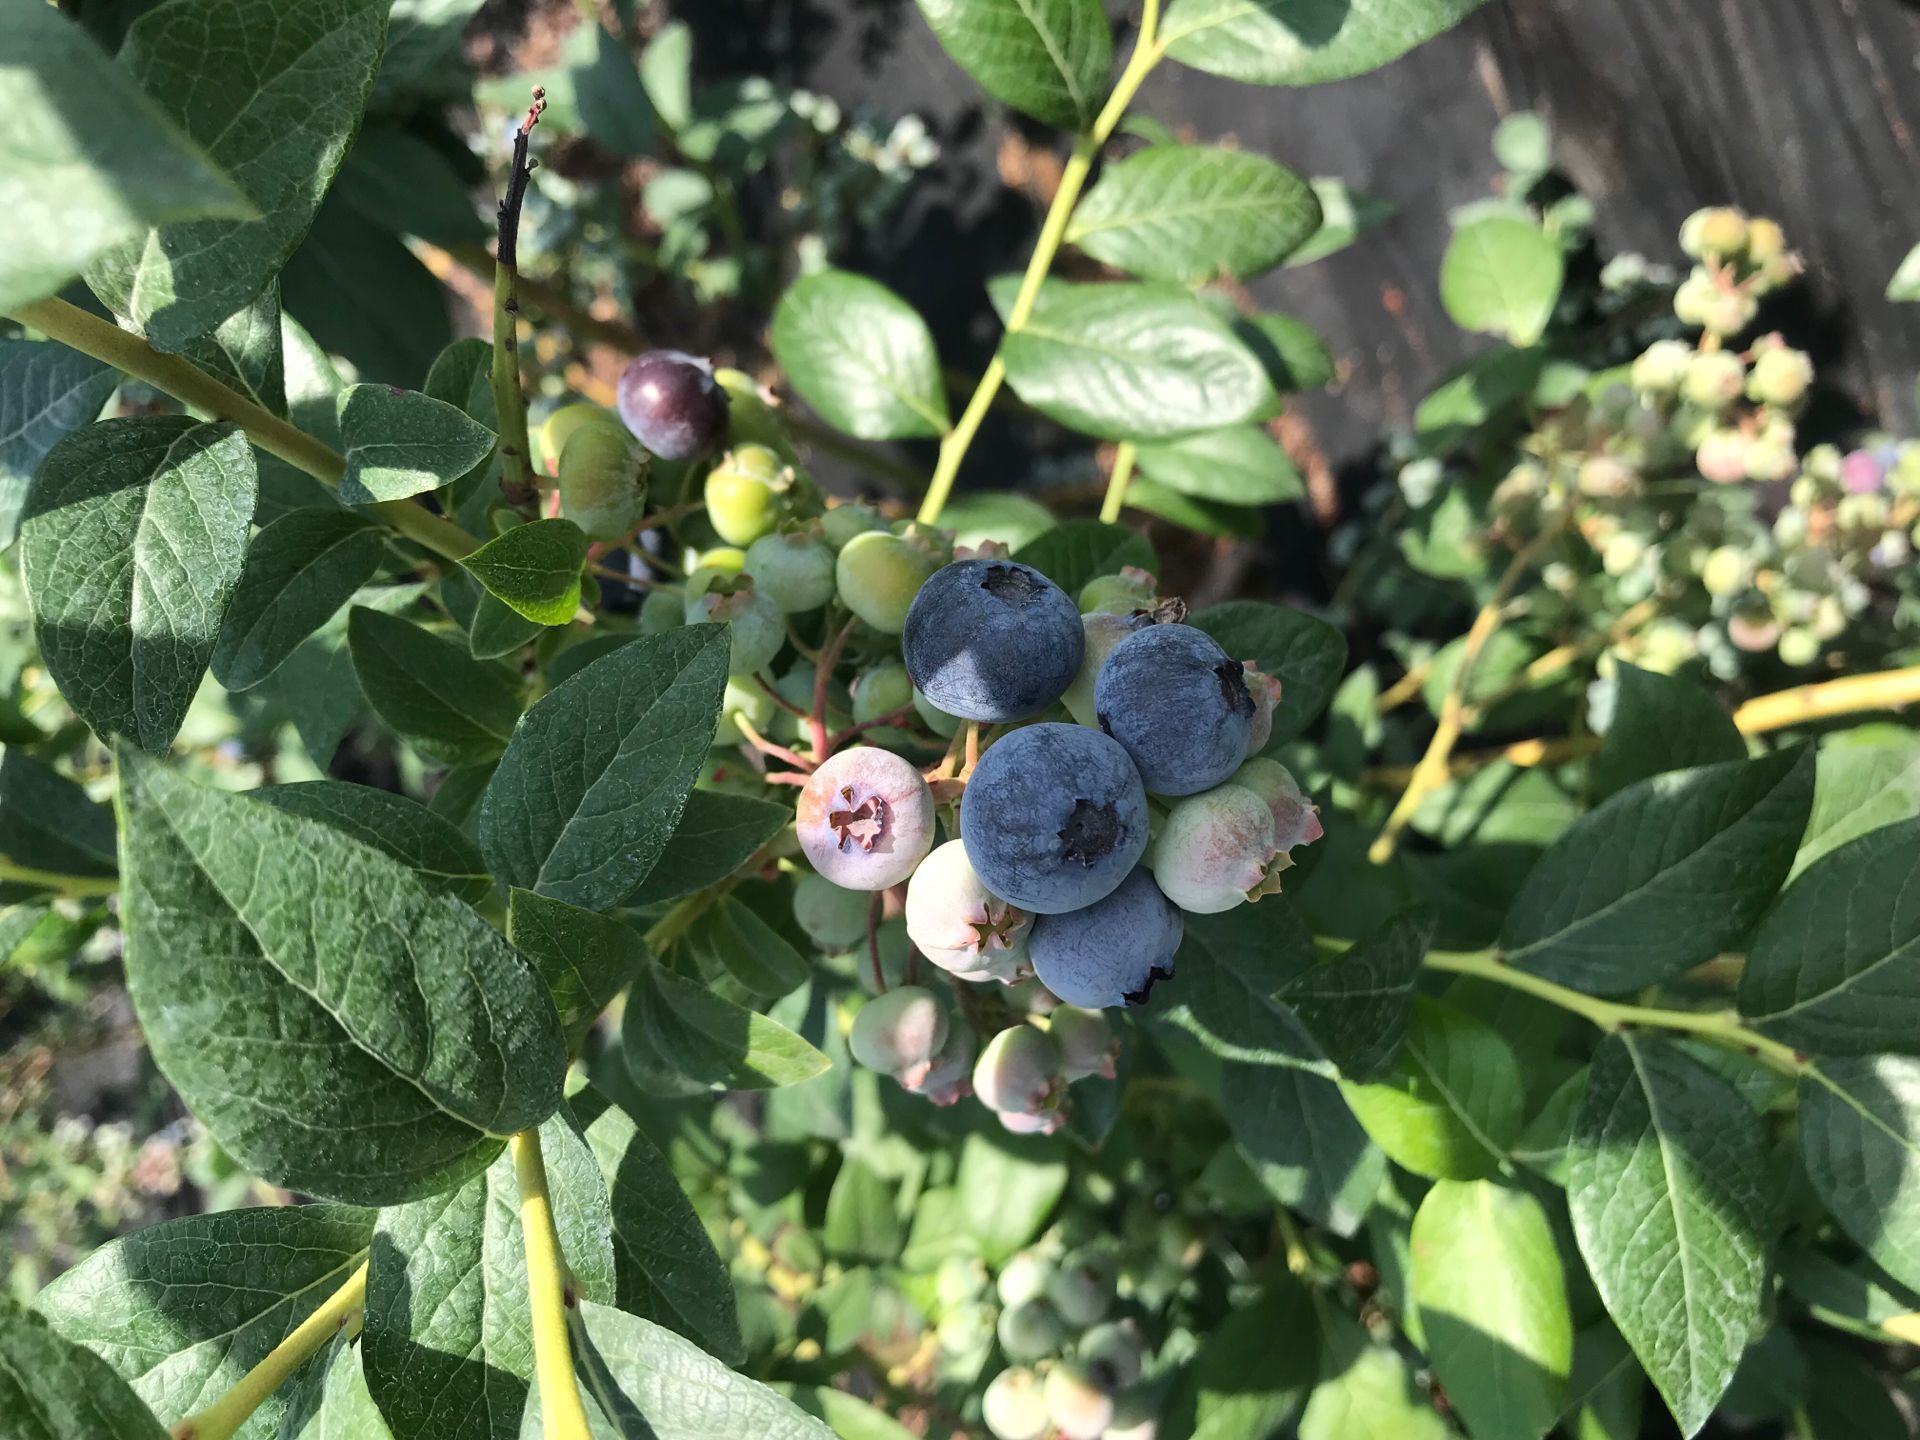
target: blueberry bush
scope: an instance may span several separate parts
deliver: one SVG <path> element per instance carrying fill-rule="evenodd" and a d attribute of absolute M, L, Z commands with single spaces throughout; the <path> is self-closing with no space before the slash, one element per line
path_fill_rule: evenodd
<path fill-rule="evenodd" d="M 1920 743 L 1896 713 L 1918 700 L 1920 446 L 1825 417 L 1813 361 L 1773 320 L 1803 264 L 1776 223 L 1724 206 L 1699 210 L 1668 260 L 1605 257 L 1534 116 L 1501 125 L 1502 192 L 1461 212 L 1437 282 L 1449 314 L 1492 341 L 1393 437 L 1321 595 L 1188 604 L 1216 544 L 1246 542 L 1305 487 L 1274 426 L 1290 395 L 1335 377 L 1328 345 L 1236 283 L 1353 244 L 1372 210 L 1342 187 L 1132 109 L 1148 74 L 1178 64 L 1250 86 L 1314 86 L 1392 63 L 1480 0 L 1149 0 L 1113 22 L 1098 0 L 918 0 L 918 19 L 989 100 L 1069 139 L 1025 269 L 978 298 L 1000 339 L 980 374 L 956 371 L 910 303 L 841 262 L 940 157 L 927 130 L 753 78 L 712 81 L 660 7 L 588 6 L 538 64 L 475 78 L 461 45 L 473 0 L 0 0 L 0 315 L 0 1003 L 74 1008 L 113 976 L 194 1159 L 120 1128 L 40 1130 L 47 1071 L 5 1076 L 0 1159 L 48 1187 L 23 1205 L 0 1165 L 0 1221 L 58 1260 L 0 1298 L 0 1440 L 899 1440 L 1268 1440 L 1908 1436 L 1920 1281 Z M 1093 495 L 1005 483 L 969 454 L 993 409 L 1100 479 Z M 476 336 L 432 318 L 442 281 L 470 295 Z"/>

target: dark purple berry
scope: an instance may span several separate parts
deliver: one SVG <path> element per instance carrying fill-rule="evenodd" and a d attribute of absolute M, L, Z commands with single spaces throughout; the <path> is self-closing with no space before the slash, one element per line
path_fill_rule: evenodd
<path fill-rule="evenodd" d="M 618 383 L 618 410 L 628 428 L 648 451 L 664 460 L 679 461 L 695 458 L 716 446 L 726 431 L 728 400 L 706 361 L 680 351 L 654 349 L 631 360 Z"/>

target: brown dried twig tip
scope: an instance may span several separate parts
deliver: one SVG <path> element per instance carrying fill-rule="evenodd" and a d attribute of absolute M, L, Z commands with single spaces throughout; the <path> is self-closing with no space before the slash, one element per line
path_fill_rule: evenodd
<path fill-rule="evenodd" d="M 507 189 L 499 204 L 494 296 L 492 386 L 498 425 L 502 496 L 510 506 L 524 510 L 534 505 L 538 492 L 532 471 L 524 392 L 520 377 L 518 351 L 517 240 L 523 202 L 535 162 L 529 157 L 529 138 L 546 106 L 545 88 L 535 85 L 527 113 L 515 133 Z"/>
<path fill-rule="evenodd" d="M 514 136 L 512 158 L 506 192 L 498 207 L 498 259 L 500 264 L 510 266 L 517 264 L 517 235 L 522 205 L 531 173 L 538 162 L 529 156 L 530 136 L 546 108 L 546 93 L 543 86 L 535 85 L 532 89 L 532 101 Z"/>

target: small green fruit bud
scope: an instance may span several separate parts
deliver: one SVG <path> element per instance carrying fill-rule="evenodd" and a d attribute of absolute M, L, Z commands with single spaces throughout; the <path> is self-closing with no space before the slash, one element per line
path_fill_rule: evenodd
<path fill-rule="evenodd" d="M 733 545 L 746 546 L 772 532 L 779 521 L 785 493 L 792 485 L 793 473 L 771 448 L 751 443 L 732 450 L 708 473 L 703 493 L 709 518 L 719 536 Z"/>
<path fill-rule="evenodd" d="M 1804 352 L 1784 347 L 1766 349 L 1756 356 L 1746 387 L 1748 397 L 1758 403 L 1790 408 L 1798 405 L 1805 396 L 1813 380 L 1813 367 L 1810 359 Z"/>
<path fill-rule="evenodd" d="M 622 426 L 608 423 L 581 423 L 571 428 L 558 464 L 558 482 L 562 514 L 575 522 L 590 539 L 611 544 L 627 539 L 638 525 L 644 509 L 647 456 Z"/>
<path fill-rule="evenodd" d="M 1659 395 L 1674 394 L 1684 382 L 1695 353 L 1693 347 L 1677 339 L 1664 339 L 1655 342 L 1632 363 L 1629 381 L 1638 392 Z"/>
<path fill-rule="evenodd" d="M 1746 379 L 1744 366 L 1738 356 L 1724 351 L 1715 351 L 1696 355 L 1690 363 L 1682 388 L 1683 397 L 1690 403 L 1704 410 L 1715 412 L 1723 411 L 1740 397 Z"/>

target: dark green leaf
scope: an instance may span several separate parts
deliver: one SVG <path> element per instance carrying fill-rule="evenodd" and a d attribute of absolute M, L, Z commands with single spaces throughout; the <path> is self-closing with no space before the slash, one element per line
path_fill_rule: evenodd
<path fill-rule="evenodd" d="M 343 1332 L 310 1364 L 298 1371 L 286 1387 L 286 1413 L 282 1421 L 279 1440 L 393 1440 L 366 1384 L 360 1348 Z"/>
<path fill-rule="evenodd" d="M 240 1209 L 171 1220 L 127 1235 L 96 1251 L 42 1292 L 35 1304 L 65 1339 L 84 1345 L 126 1380 L 160 1419 L 171 1425 L 204 1407 L 234 1384 L 353 1275 L 367 1255 L 374 1224 L 372 1212 L 345 1206 L 310 1205 Z M 248 1435 L 274 1434 L 285 1398 L 270 1397 Z"/>
<path fill-rule="evenodd" d="M 1662 675 L 1622 661 L 1617 664 L 1617 690 L 1613 718 L 1593 767 L 1594 798 L 1603 799 L 1635 782 L 1661 773 L 1747 757 L 1746 745 L 1730 715 L 1708 692 L 1678 677 Z"/>
<path fill-rule="evenodd" d="M 1016 550 L 1014 558 L 1039 570 L 1073 597 L 1091 578 L 1118 573 L 1128 565 L 1156 573 L 1160 565 L 1146 536 L 1122 526 L 1091 519 L 1071 519 L 1056 525 Z"/>
<path fill-rule="evenodd" d="M 1405 1045 L 1388 1075 L 1374 1084 L 1343 1084 L 1343 1093 L 1361 1123 L 1393 1160 L 1418 1174 L 1445 1179 L 1472 1179 L 1493 1173 L 1518 1137 L 1523 1119 L 1522 1075 L 1511 1048 L 1497 1030 L 1470 1015 L 1425 998 L 1416 1000 Z"/>
<path fill-rule="evenodd" d="M 1203 432 L 1172 441 L 1139 445 L 1136 459 L 1141 473 L 1182 494 L 1232 505 L 1257 506 L 1297 499 L 1306 493 L 1304 484 L 1292 461 L 1264 429 L 1252 423 Z"/>
<path fill-rule="evenodd" d="M 1434 926 L 1430 917 L 1410 914 L 1396 917 L 1343 953 L 1329 958 L 1284 986 L 1277 997 L 1292 1006 L 1301 1023 L 1348 1081 L 1371 1081 L 1392 1065 L 1404 1042 L 1412 1019 L 1415 987 Z"/>
<path fill-rule="evenodd" d="M 222 1147 L 260 1176 L 292 1189 L 362 1203 L 392 1203 L 445 1188 L 487 1162 L 501 1137 L 538 1122 L 557 1106 L 565 1055 L 552 1001 L 524 959 L 465 905 L 426 888 L 405 866 L 329 827 L 239 796 L 199 787 L 123 745 L 116 755 L 121 784 L 123 901 L 129 990 L 156 1062 Z"/>
<path fill-rule="evenodd" d="M 1811 750 L 1795 749 L 1748 761 L 1729 762 L 1656 776 L 1628 787 L 1576 822 L 1534 867 L 1508 915 L 1500 940 L 1508 958 L 1523 970 L 1594 993 L 1618 993 L 1668 978 L 1742 943 L 1787 875 L 1810 808 L 1814 771 Z"/>
<path fill-rule="evenodd" d="M 58 343 L 0 339 L 0 550 L 10 546 L 16 538 L 19 520 L 33 473 L 53 446 L 70 431 L 97 418 L 119 381 L 117 371 Z"/>
<path fill-rule="evenodd" d="M 288 10 L 267 0 L 175 0 L 143 15 L 130 30 L 118 58 L 156 105 L 229 174 L 257 211 L 258 219 L 192 220 L 158 225 L 143 238 L 105 256 L 89 271 L 89 284 L 116 310 L 129 316 L 159 348 L 171 350 L 206 332 L 256 298 L 298 246 L 351 142 L 373 80 L 385 34 L 388 0 L 313 0 Z"/>
<path fill-rule="evenodd" d="M 1429 1404 L 1400 1353 L 1388 1342 L 1372 1340 L 1358 1323 L 1343 1313 L 1334 1312 L 1330 1320 L 1323 1321 L 1322 1380 L 1311 1393 L 1299 1426 L 1300 1440 L 1448 1440 L 1456 1433 Z"/>
<path fill-rule="evenodd" d="M 387 107 L 400 98 L 423 93 L 452 99 L 464 97 L 473 80 L 461 49 L 462 34 L 483 0 L 394 0 L 386 44 L 376 82 L 374 105 Z"/>
<path fill-rule="evenodd" d="M 993 98 L 1060 128 L 1076 129 L 1091 121 L 1104 98 L 1111 61 L 1112 34 L 1099 0 L 919 0 L 921 10 L 946 52 Z"/>
<path fill-rule="evenodd" d="M 203 217 L 247 217 L 257 213 L 251 203 L 141 92 L 139 86 L 73 22 L 51 6 L 14 1 L 5 7 L 9 66 L 0 75 L 0 111 L 9 117 L 7 153 L 0 161 L 0 212 L 8 215 L 8 242 L 0 266 L 0 312 L 52 295 L 104 252 L 143 235 L 151 226 Z"/>
<path fill-rule="evenodd" d="M 350 611 L 348 634 L 354 672 L 369 705 L 382 720 L 423 755 L 450 765 L 479 763 L 499 757 L 512 735 L 521 710 L 518 690 L 501 667 L 472 660 L 464 646 L 445 640 L 398 616 L 357 605 Z"/>
<path fill-rule="evenodd" d="M 1192 1365 L 1181 1375 L 1163 1417 L 1168 1432 L 1195 1440 L 1244 1440 L 1276 1434 L 1302 1405 L 1316 1377 L 1318 1322 L 1312 1296 L 1296 1279 L 1280 1273 L 1252 1301 L 1239 1304 L 1203 1341 Z"/>
<path fill-rule="evenodd" d="M 1342 1236 L 1353 1234 L 1365 1217 L 1388 1167 L 1385 1154 L 1370 1141 L 1334 1082 L 1294 1067 L 1229 1062 L 1222 1067 L 1221 1101 L 1237 1145 L 1268 1191 L 1285 1206 L 1299 1210 Z"/>
<path fill-rule="evenodd" d="M 1031 1136 L 970 1134 L 963 1143 L 954 1183 L 961 1227 L 978 1243 L 981 1256 L 990 1264 L 1000 1265 L 1039 1235 L 1068 1187 L 1068 1169 L 1064 1150 Z"/>
<path fill-rule="evenodd" d="M 828 1253 L 855 1262 L 882 1264 L 898 1258 L 905 1236 L 891 1184 L 855 1153 L 844 1159 L 830 1190 L 819 1240 Z"/>
<path fill-rule="evenodd" d="M 1195 612 L 1190 622 L 1214 637 L 1233 658 L 1254 662 L 1263 672 L 1282 681 L 1282 695 L 1273 717 L 1269 751 L 1301 734 L 1325 709 L 1345 667 L 1347 648 L 1343 633 L 1323 620 L 1300 611 L 1257 601 L 1232 601 Z"/>
<path fill-rule="evenodd" d="M 364 785 L 334 780 L 315 781 L 265 786 L 250 792 L 253 797 L 286 812 L 323 824 L 376 849 L 407 866 L 428 888 L 444 891 L 472 905 L 483 903 L 492 890 L 492 882 L 478 849 L 456 826 L 405 796 Z"/>
<path fill-rule="evenodd" d="M 355 505 L 402 499 L 441 488 L 462 477 L 490 454 L 495 436 L 457 407 L 416 392 L 385 385 L 361 384 L 347 387 L 338 397 L 337 418 L 347 466 L 339 491 L 343 502 Z"/>
<path fill-rule="evenodd" d="M 799 1083 L 825 1071 L 830 1063 L 824 1055 L 783 1025 L 720 996 L 657 964 L 648 964 L 635 981 L 623 1015 L 624 1048 L 705 1087 L 732 1089 L 761 1089 Z"/>
<path fill-rule="evenodd" d="M 1274 390 L 1283 393 L 1322 388 L 1334 379 L 1337 364 L 1325 341 L 1307 325 L 1287 315 L 1269 313 L 1235 317 L 1231 322 L 1234 332 L 1265 367 Z M 1276 398 L 1270 414 L 1279 414 L 1282 407 Z"/>
<path fill-rule="evenodd" d="M 206 335 L 186 343 L 181 354 L 273 414 L 283 417 L 287 414 L 280 301 L 277 283 L 271 282 L 250 303 L 233 313 Z"/>
<path fill-rule="evenodd" d="M 661 121 L 672 131 L 687 125 L 692 113 L 692 35 L 690 27 L 683 21 L 670 21 L 655 32 L 646 46 L 639 61 L 639 72 L 653 108 Z"/>
<path fill-rule="evenodd" d="M 813 969 L 806 953 L 775 930 L 765 919 L 736 896 L 728 895 L 702 915 L 686 936 L 687 942 L 702 959 L 709 976 L 726 975 L 754 1002 L 772 1000 L 791 993 L 809 980 Z"/>
<path fill-rule="evenodd" d="M 369 225 L 343 198 L 333 194 L 322 204 L 308 235 L 280 275 L 283 304 L 289 313 L 303 321 L 326 349 L 349 360 L 362 380 L 411 384 L 430 367 L 437 354 L 453 340 L 447 290 L 392 230 Z M 342 296 L 379 296 L 379 304 L 341 304 Z"/>
<path fill-rule="evenodd" d="M 727 675 L 728 639 L 725 625 L 697 625 L 638 640 L 604 656 L 549 692 L 521 718 L 483 801 L 478 825 L 482 849 L 502 881 L 594 910 L 618 904 L 646 878 L 668 842 L 708 751 Z"/>
<path fill-rule="evenodd" d="M 1812 1373 L 1811 1395 L 1803 1417 L 1796 1417 L 1796 1430 L 1808 1440 L 1902 1440 L 1909 1432 L 1905 1409 L 1894 1400 L 1875 1368 L 1849 1350 L 1835 1344 L 1810 1339 L 1805 1346 Z"/>
<path fill-rule="evenodd" d="M 201 424 L 187 417 L 153 416 L 104 421 L 73 433 L 53 447 L 35 476 L 21 520 L 20 559 L 42 658 L 67 701 L 102 739 L 122 734 L 155 753 L 164 753 L 178 730 L 207 667 L 224 611 L 241 571 L 255 499 L 256 469 L 244 435 L 237 427 Z"/>
<path fill-rule="evenodd" d="M 1296 174 L 1253 152 L 1206 146 L 1159 145 L 1108 166 L 1074 211 L 1065 239 L 1099 261 L 1145 278 L 1193 282 L 1255 275 L 1275 265 L 1316 230 L 1322 215 L 1311 187 Z"/>
<path fill-rule="evenodd" d="M 1353 192 L 1340 177 L 1314 177 L 1311 184 L 1322 211 L 1322 223 L 1313 235 L 1290 255 L 1285 263 L 1290 268 L 1307 265 L 1347 248 L 1362 235 L 1393 215 L 1398 208 L 1393 202 Z"/>
<path fill-rule="evenodd" d="M 0 748 L 0 860 L 66 875 L 101 877 L 114 875 L 116 867 L 114 819 L 108 810 L 94 803 L 79 785 L 40 760 L 15 747 Z"/>
<path fill-rule="evenodd" d="M 513 655 L 544 633 L 547 627 L 529 619 L 492 595 L 483 592 L 478 599 L 469 628 L 469 649 L 474 658 L 480 660 L 498 659 Z M 553 684 L 565 677 L 550 670 L 547 677 Z"/>
<path fill-rule="evenodd" d="M 490 229 L 479 217 L 467 187 L 442 151 L 399 125 L 387 122 L 364 126 L 339 173 L 334 192 L 368 224 L 445 246 L 478 245 L 489 239 Z"/>
<path fill-rule="evenodd" d="M 294 510 L 259 531 L 248 548 L 245 563 L 213 650 L 211 665 L 216 678 L 230 691 L 245 691 L 264 680 L 377 573 L 385 548 L 385 534 L 373 521 L 348 510 L 334 508 Z"/>
<path fill-rule="evenodd" d="M 1084 284 L 1048 281 L 1027 324 L 1005 335 L 1001 348 L 1009 385 L 1021 399 L 1068 427 L 1107 439 L 1160 440 L 1231 425 L 1266 413 L 1276 398 L 1263 364 L 1208 305 L 1178 286 L 1161 282 Z"/>
<path fill-rule="evenodd" d="M 1263 518 L 1259 511 L 1196 499 L 1163 485 L 1149 477 L 1136 473 L 1127 487 L 1125 501 L 1126 507 L 1154 516 L 1180 528 L 1198 534 L 1238 540 L 1256 540 L 1264 533 Z"/>
<path fill-rule="evenodd" d="M 845 433 L 872 440 L 941 435 L 947 427 L 947 404 L 936 349 L 924 321 L 906 302 L 878 282 L 844 271 L 829 269 L 802 277 L 784 295 L 773 318 L 771 340 L 775 356 L 797 393 L 827 421 Z"/>
<path fill-rule="evenodd" d="M 1628 1347 L 1610 1323 L 1600 1319 L 1576 1333 L 1570 1380 L 1567 1432 L 1571 1440 L 1636 1440 L 1642 1433 L 1644 1375 Z"/>
<path fill-rule="evenodd" d="M 339 613 L 300 645 L 266 684 L 266 693 L 276 695 L 291 713 L 301 742 L 317 767 L 328 767 L 346 733 L 367 715 L 367 706 L 349 653 L 348 636 L 351 609 Z M 353 596 L 354 603 L 393 613 L 413 608 L 425 589 L 418 583 L 367 587 Z"/>
<path fill-rule="evenodd" d="M 1538 342 L 1558 300 L 1565 265 L 1559 244 L 1530 220 L 1499 214 L 1474 220 L 1456 230 L 1443 259 L 1440 280 L 1441 299 L 1450 316 L 1465 329 L 1498 335 L 1521 348 Z"/>
<path fill-rule="evenodd" d="M 1316 965 L 1311 936 L 1285 897 L 1274 896 L 1215 915 L 1188 916 L 1176 963 L 1177 981 L 1154 990 L 1148 1012 L 1193 1034 L 1209 1052 L 1225 1059 L 1253 1064 L 1304 1068 L 1330 1077 L 1334 1071 L 1292 1012 L 1273 997 Z"/>
<path fill-rule="evenodd" d="M 1480 426 L 1511 411 L 1536 383 L 1546 359 L 1542 351 L 1497 345 L 1464 363 L 1421 400 L 1415 411 L 1415 427 L 1422 440 L 1434 447 L 1452 446 Z"/>
<path fill-rule="evenodd" d="M 20 1308 L 10 1300 L 0 1300 L 0 1434 L 11 1440 L 95 1440 L 106 1435 L 118 1440 L 167 1440 L 168 1433 L 149 1410 L 97 1355 L 56 1335 L 41 1317 Z"/>
<path fill-rule="evenodd" d="M 664 1156 L 627 1113 L 590 1088 L 577 1094 L 571 1103 L 611 1193 L 612 1232 L 619 1308 L 675 1330 L 731 1364 L 745 1359 L 731 1282 L 706 1230 Z"/>
<path fill-rule="evenodd" d="M 1441 1180 L 1428 1192 L 1414 1218 L 1411 1237 L 1413 1294 L 1419 1307 L 1426 1349 L 1449 1399 L 1476 1440 L 1536 1440 L 1553 1427 L 1565 1404 L 1573 1351 L 1573 1332 L 1561 1262 L 1547 1214 L 1533 1195 L 1489 1181 Z"/>
<path fill-rule="evenodd" d="M 1800 1133 L 1807 1172 L 1814 1189 L 1842 1226 L 1893 1278 L 1910 1287 L 1920 1287 L 1920 1060 L 1885 1056 L 1824 1060 L 1806 1071 L 1800 1083 Z"/>
<path fill-rule="evenodd" d="M 1424 41 L 1454 26 L 1484 0 L 1173 0 L 1158 32 L 1171 57 L 1190 67 L 1248 83 L 1271 85 L 1312 85 L 1363 73 L 1383 66 Z"/>
<path fill-rule="evenodd" d="M 637 156 L 649 154 L 654 144 L 653 109 L 634 57 L 624 37 L 615 37 L 598 24 L 577 27 L 569 38 L 566 56 L 574 62 L 570 78 L 581 119 L 589 136 L 603 149 L 620 155 Z"/>
<path fill-rule="evenodd" d="M 1733 1375 L 1760 1313 L 1765 1279 L 1765 1218 L 1770 1208 L 1765 1147 L 1759 1118 L 1727 1084 L 1666 1041 L 1625 1031 L 1607 1038 L 1596 1052 L 1569 1154 L 1567 1191 L 1578 1245 L 1612 1319 L 1669 1405 L 1684 1434 L 1691 1436 L 1704 1424 Z"/>
<path fill-rule="evenodd" d="M 636 908 L 678 899 L 730 875 L 763 847 L 791 818 L 793 812 L 785 806 L 733 793 L 696 789 L 691 792 L 669 845 L 643 883 L 623 903 Z"/>
<path fill-rule="evenodd" d="M 648 963 L 648 951 L 642 936 L 625 922 L 520 889 L 511 891 L 507 932 L 509 940 L 531 961 L 550 989 L 569 1048 L 577 1050 L 584 1034 L 604 1008 Z"/>
<path fill-rule="evenodd" d="M 588 554 L 588 538 L 573 521 L 556 517 L 518 525 L 480 547 L 461 562 L 490 593 L 525 618 L 546 627 L 570 624 L 582 600 L 582 570 Z"/>

